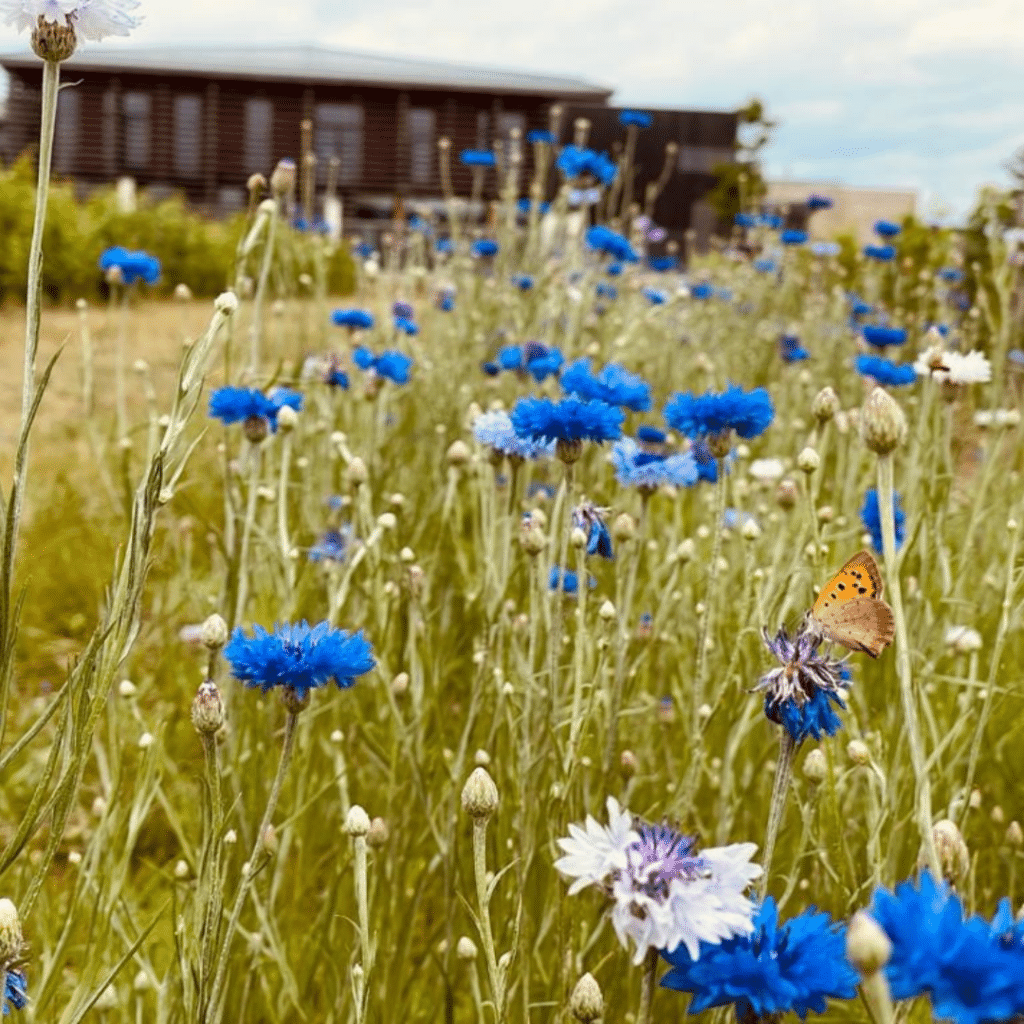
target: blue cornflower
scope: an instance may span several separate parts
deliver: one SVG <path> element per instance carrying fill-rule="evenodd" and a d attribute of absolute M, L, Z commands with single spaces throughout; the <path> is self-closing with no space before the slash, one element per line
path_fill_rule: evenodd
<path fill-rule="evenodd" d="M 374 371 L 378 376 L 392 380 L 396 384 L 405 385 L 409 380 L 409 372 L 414 360 L 410 356 L 395 350 L 386 350 L 378 356 L 366 347 L 360 346 L 353 353 L 353 360 L 357 366 L 365 371 Z"/>
<path fill-rule="evenodd" d="M 2 991 L 0 991 L 0 1008 L 3 1016 L 9 1015 L 12 1006 L 16 1010 L 22 1010 L 27 1004 L 28 1000 L 26 975 L 21 970 L 13 969 L 4 971 L 0 969 L 2 976 Z"/>
<path fill-rule="evenodd" d="M 596 294 L 600 297 L 612 299 L 617 298 L 618 292 L 615 286 L 604 282 L 598 282 L 596 286 Z"/>
<path fill-rule="evenodd" d="M 782 227 L 783 219 L 781 215 L 772 213 L 763 213 L 758 217 L 758 222 L 762 225 L 772 230 L 778 230 Z"/>
<path fill-rule="evenodd" d="M 454 309 L 455 303 L 455 293 L 449 290 L 444 290 L 438 293 L 436 305 L 439 310 L 445 312 L 450 312 Z"/>
<path fill-rule="evenodd" d="M 546 214 L 550 209 L 550 202 L 544 201 L 537 203 L 526 197 L 522 197 L 517 202 L 517 210 L 524 215 L 528 215 L 534 207 L 541 215 Z"/>
<path fill-rule="evenodd" d="M 649 257 L 648 262 L 649 266 L 654 270 L 658 272 L 667 272 L 676 269 L 678 265 L 678 257 L 671 255 L 666 255 L 659 257 Z"/>
<path fill-rule="evenodd" d="M 807 360 L 810 356 L 809 352 L 802 346 L 798 336 L 790 334 L 785 334 L 781 336 L 779 344 L 781 357 L 785 363 L 790 363 Z"/>
<path fill-rule="evenodd" d="M 866 530 L 871 534 L 872 544 L 876 551 L 882 552 L 883 544 L 878 495 L 877 489 L 871 488 L 865 494 L 864 502 L 860 510 L 860 518 Z M 903 509 L 900 495 L 894 491 L 893 496 L 895 536 L 895 543 L 898 550 L 905 538 L 905 513 Z"/>
<path fill-rule="evenodd" d="M 924 992 L 930 995 L 934 1018 L 965 1024 L 1007 1020 L 1024 1012 L 1024 943 L 1005 901 L 991 924 L 977 915 L 966 917 L 960 898 L 942 882 L 936 882 L 928 871 L 922 872 L 917 886 L 909 880 L 897 885 L 893 894 L 880 888 L 875 891 L 870 913 L 892 942 L 892 953 L 884 969 L 894 999 L 911 999 Z"/>
<path fill-rule="evenodd" d="M 161 273 L 161 264 L 159 259 L 143 251 L 131 251 L 121 246 L 115 246 L 105 250 L 101 255 L 99 261 L 100 269 L 106 271 L 117 268 L 120 272 L 123 283 L 128 286 L 140 280 L 148 284 L 158 283 Z"/>
<path fill-rule="evenodd" d="M 546 346 L 536 341 L 531 341 L 522 346 L 513 346 L 499 351 L 499 361 L 504 368 L 525 374 L 529 373 L 537 383 L 541 383 L 549 376 L 557 375 L 563 361 L 563 356 L 559 348 Z"/>
<path fill-rule="evenodd" d="M 583 399 L 595 399 L 613 405 L 620 406 L 636 411 L 645 411 L 651 408 L 650 386 L 640 377 L 628 371 L 620 365 L 613 363 L 606 364 L 595 376 L 591 371 L 591 362 L 587 357 L 570 365 L 563 374 L 560 382 L 563 391 Z"/>
<path fill-rule="evenodd" d="M 769 720 L 783 726 L 797 745 L 809 736 L 820 739 L 822 735 L 834 735 L 843 724 L 831 705 L 845 709 L 844 699 L 849 680 L 843 674 L 843 663 L 818 652 L 823 639 L 802 625 L 792 640 L 782 627 L 773 639 L 766 630 L 761 630 L 764 641 L 781 665 L 765 673 L 758 682 L 755 691 L 765 690 L 764 711 Z"/>
<path fill-rule="evenodd" d="M 309 549 L 308 556 L 310 561 L 317 562 L 325 561 L 342 562 L 346 556 L 351 536 L 351 527 L 347 527 L 344 531 L 334 529 L 326 530 L 315 546 Z"/>
<path fill-rule="evenodd" d="M 961 269 L 954 267 L 943 267 L 937 272 L 940 279 L 949 284 L 957 284 L 963 281 L 964 277 L 964 273 Z"/>
<path fill-rule="evenodd" d="M 274 632 L 270 633 L 254 624 L 252 637 L 247 637 L 241 627 L 236 628 L 223 652 L 231 664 L 233 676 L 249 686 L 259 686 L 264 693 L 277 686 L 291 690 L 301 699 L 312 689 L 322 686 L 333 680 L 339 688 L 346 688 L 352 685 L 357 677 L 371 671 L 375 666 L 372 647 L 360 631 L 354 634 L 332 627 L 325 621 L 311 628 L 306 621 L 275 625 Z"/>
<path fill-rule="evenodd" d="M 372 329 L 375 321 L 373 315 L 366 310 L 358 309 L 339 309 L 334 311 L 331 316 L 332 321 L 335 325 L 348 328 L 352 330 L 358 329 L 365 330 Z"/>
<path fill-rule="evenodd" d="M 468 149 L 462 151 L 459 158 L 462 165 L 472 167 L 494 167 L 496 162 L 494 153 L 489 150 L 476 150 Z"/>
<path fill-rule="evenodd" d="M 663 445 L 667 440 L 667 436 L 666 432 L 655 426 L 645 424 L 637 427 L 637 438 L 640 443 L 648 445 Z"/>
<path fill-rule="evenodd" d="M 434 248 L 436 253 L 443 255 L 449 255 L 453 253 L 455 249 L 454 243 L 452 239 L 448 237 L 438 237 L 435 242 Z"/>
<path fill-rule="evenodd" d="M 512 284 L 521 291 L 530 291 L 534 286 L 534 280 L 532 276 L 525 274 L 517 274 L 512 276 Z"/>
<path fill-rule="evenodd" d="M 780 241 L 785 245 L 802 245 L 806 243 L 808 238 L 807 232 L 795 229 L 788 229 L 781 232 L 780 237 Z"/>
<path fill-rule="evenodd" d="M 880 348 L 904 344 L 907 339 L 907 333 L 905 329 L 871 325 L 865 325 L 862 329 L 862 335 L 865 342 L 875 347 Z"/>
<path fill-rule="evenodd" d="M 394 319 L 394 325 L 397 331 L 409 336 L 413 336 L 419 334 L 419 326 L 412 320 L 404 317 L 396 316 Z"/>
<path fill-rule="evenodd" d="M 775 273 L 778 267 L 775 261 L 770 258 L 759 258 L 753 262 L 754 269 L 760 273 L 767 274 Z"/>
<path fill-rule="evenodd" d="M 471 247 L 471 251 L 472 255 L 479 258 L 490 257 L 496 255 L 499 250 L 499 246 L 497 242 L 491 239 L 479 239 L 474 241 Z"/>
<path fill-rule="evenodd" d="M 368 242 L 363 241 L 358 243 L 355 247 L 354 251 L 361 259 L 366 260 L 370 259 L 375 253 L 374 247 Z"/>
<path fill-rule="evenodd" d="M 833 199 L 822 195 L 813 194 L 807 197 L 805 204 L 809 211 L 827 210 L 833 207 Z"/>
<path fill-rule="evenodd" d="M 303 397 L 301 393 L 284 387 L 278 387 L 268 396 L 277 413 L 286 406 L 291 408 L 296 412 L 301 412 L 303 405 Z"/>
<path fill-rule="evenodd" d="M 628 262 L 638 262 L 638 257 L 627 239 L 623 236 L 602 225 L 593 225 L 586 233 L 586 243 L 591 248 L 605 253 L 617 261 Z"/>
<path fill-rule="evenodd" d="M 718 461 L 711 452 L 705 440 L 700 439 L 692 446 L 691 451 L 695 460 L 699 479 L 709 483 L 716 483 L 718 479 Z"/>
<path fill-rule="evenodd" d="M 473 432 L 477 441 L 492 448 L 496 452 L 512 458 L 527 459 L 549 458 L 555 455 L 555 441 L 543 442 L 520 437 L 515 431 L 509 414 L 503 411 L 494 411 L 481 414 L 473 421 Z"/>
<path fill-rule="evenodd" d="M 882 245 L 868 244 L 863 249 L 863 253 L 866 258 L 881 262 L 892 262 L 896 256 L 896 251 L 894 247 L 890 245 Z"/>
<path fill-rule="evenodd" d="M 609 185 L 614 181 L 617 171 L 616 164 L 604 153 L 571 145 L 563 148 L 556 161 L 556 166 L 568 178 L 575 178 L 587 173 L 605 185 Z"/>
<path fill-rule="evenodd" d="M 527 135 L 527 142 L 532 143 L 542 143 L 553 144 L 554 140 L 552 132 L 546 129 L 531 129 Z"/>
<path fill-rule="evenodd" d="M 856 295 L 851 293 L 848 297 L 851 304 L 851 317 L 858 318 L 872 314 L 874 311 L 874 307 Z"/>
<path fill-rule="evenodd" d="M 622 262 L 612 261 L 605 268 L 605 273 L 610 276 L 614 277 L 619 276 L 623 273 L 624 268 Z"/>
<path fill-rule="evenodd" d="M 875 221 L 874 228 L 875 232 L 880 236 L 886 238 L 890 238 L 895 237 L 901 233 L 902 229 L 901 225 L 896 223 L 884 220 Z"/>
<path fill-rule="evenodd" d="M 749 522 L 758 525 L 756 517 L 751 513 L 740 510 L 733 507 L 728 507 L 723 510 L 722 524 L 725 528 L 733 530 L 740 529 Z"/>
<path fill-rule="evenodd" d="M 606 509 L 600 509 L 586 501 L 572 511 L 573 526 L 583 531 L 587 538 L 586 554 L 595 555 L 610 560 L 614 558 L 611 536 L 603 517 L 610 510 Z"/>
<path fill-rule="evenodd" d="M 587 439 L 600 443 L 620 437 L 624 416 L 620 409 L 599 401 L 583 401 L 574 397 L 568 397 L 554 403 L 548 398 L 527 397 L 519 400 L 510 416 L 517 435 L 535 440 L 545 439 L 559 442 L 559 456 L 563 458 L 580 442 Z"/>
<path fill-rule="evenodd" d="M 858 355 L 855 361 L 856 370 L 864 376 L 870 377 L 880 384 L 894 386 L 904 386 L 916 382 L 917 374 L 912 364 L 898 364 L 881 357 L 869 355 Z"/>
<path fill-rule="evenodd" d="M 734 215 L 734 225 L 745 228 L 752 228 L 756 227 L 758 223 L 758 219 L 755 215 L 743 212 L 740 212 Z"/>
<path fill-rule="evenodd" d="M 715 291 L 714 286 L 706 282 L 701 282 L 690 287 L 690 296 L 695 299 L 702 300 L 708 300 L 714 297 Z"/>
<path fill-rule="evenodd" d="M 737 1020 L 764 1019 L 794 1011 L 803 1020 L 808 1012 L 825 1013 L 828 998 L 854 999 L 859 978 L 845 957 L 845 926 L 833 923 L 829 915 L 811 908 L 780 924 L 775 900 L 768 896 L 754 913 L 752 933 L 733 937 L 716 944 L 701 943 L 699 958 L 694 958 L 682 944 L 673 953 L 661 952 L 672 968 L 660 981 L 662 987 L 693 993 L 687 1012 L 693 1016 L 710 1007 L 734 1006 Z"/>
<path fill-rule="evenodd" d="M 708 392 L 701 396 L 685 393 L 677 393 L 664 409 L 664 416 L 670 426 L 691 438 L 718 437 L 734 430 L 742 439 L 750 439 L 763 433 L 774 419 L 774 408 L 768 391 L 764 387 L 747 392 L 734 384 L 720 394 Z"/>
<path fill-rule="evenodd" d="M 692 486 L 699 478 L 698 466 L 692 451 L 665 455 L 645 450 L 630 437 L 622 437 L 614 443 L 608 459 L 614 467 L 617 480 L 623 486 L 636 487 L 642 491 L 653 491 L 665 484 L 676 486 Z"/>
<path fill-rule="evenodd" d="M 548 582 L 549 590 L 555 591 L 560 589 L 565 596 L 574 597 L 578 594 L 579 585 L 578 574 L 570 570 L 562 571 L 559 566 L 555 565 L 550 569 Z M 588 575 L 588 588 L 593 589 L 597 584 L 596 578 Z"/>
<path fill-rule="evenodd" d="M 643 288 L 642 293 L 652 305 L 662 305 L 666 303 L 667 299 L 667 294 L 663 291 L 652 288 Z"/>
<path fill-rule="evenodd" d="M 274 433 L 277 428 L 277 416 L 281 406 L 258 390 L 229 386 L 218 389 L 211 394 L 209 406 L 209 417 L 218 419 L 226 425 L 241 422 L 253 425 L 256 430 L 252 437 L 256 438 L 261 428 L 264 436 L 267 426 Z"/>
<path fill-rule="evenodd" d="M 392 306 L 392 315 L 397 318 L 412 320 L 415 315 L 413 305 L 404 301 L 395 301 Z"/>
<path fill-rule="evenodd" d="M 620 125 L 625 126 L 634 125 L 641 128 L 648 128 L 652 123 L 652 116 L 648 113 L 636 110 L 623 110 L 619 112 L 618 119 Z"/>
<path fill-rule="evenodd" d="M 328 368 L 324 379 L 326 384 L 332 387 L 338 387 L 344 390 L 348 390 L 350 383 L 349 377 L 347 373 L 339 367 L 336 363 L 332 362 Z"/>

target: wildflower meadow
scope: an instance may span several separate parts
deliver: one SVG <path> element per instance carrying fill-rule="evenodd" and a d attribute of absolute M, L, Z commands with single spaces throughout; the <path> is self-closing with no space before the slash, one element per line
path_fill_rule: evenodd
<path fill-rule="evenodd" d="M 881 221 L 866 248 L 817 242 L 750 203 L 708 253 L 665 242 L 649 211 L 629 196 L 631 140 L 650 123 L 643 111 L 625 112 L 621 158 L 588 149 L 585 123 L 561 146 L 557 118 L 497 162 L 489 151 L 438 152 L 473 169 L 473 191 L 368 238 L 333 239 L 295 209 L 309 161 L 283 161 L 257 182 L 217 299 L 152 300 L 146 289 L 175 286 L 158 256 L 116 242 L 90 254 L 110 304 L 44 309 L 41 296 L 49 165 L 61 64 L 80 41 L 130 30 L 132 0 L 3 1 L 3 12 L 23 22 L 46 69 L 26 308 L 2 313 L 0 336 L 22 371 L 20 412 L 5 409 L 0 598 L 0 1000 L 11 1021 L 364 1022 L 778 1021 L 792 1014 L 842 1021 L 997 1021 L 1023 1019 L 1024 708 L 1021 261 L 990 192 L 970 234 Z M 355 261 L 354 292 L 332 296 L 328 271 L 341 253 Z M 486 220 L 471 219 L 469 198 L 488 200 Z M 533 178 L 521 175 L 523 146 L 533 147 Z"/>

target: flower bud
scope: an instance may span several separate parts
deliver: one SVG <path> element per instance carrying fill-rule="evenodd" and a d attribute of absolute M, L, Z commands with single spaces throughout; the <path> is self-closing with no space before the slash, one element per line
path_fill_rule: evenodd
<path fill-rule="evenodd" d="M 606 622 L 611 622 L 615 620 L 617 613 L 614 604 L 606 598 L 602 603 L 599 610 L 599 617 Z"/>
<path fill-rule="evenodd" d="M 486 821 L 495 811 L 499 802 L 499 796 L 497 788 L 489 773 L 482 767 L 477 767 L 471 774 L 462 791 L 462 804 L 463 810 L 476 820 Z"/>
<path fill-rule="evenodd" d="M 344 831 L 349 835 L 353 837 L 365 837 L 369 833 L 371 826 L 371 822 L 367 813 L 360 805 L 354 803 L 351 807 L 346 817 L 344 825 Z"/>
<path fill-rule="evenodd" d="M 446 458 L 448 465 L 456 468 L 464 466 L 469 462 L 471 455 L 469 448 L 462 440 L 454 440 L 447 450 Z"/>
<path fill-rule="evenodd" d="M 201 641 L 210 651 L 217 651 L 224 647 L 228 639 L 228 629 L 225 621 L 219 614 L 213 613 L 203 623 L 201 629 Z"/>
<path fill-rule="evenodd" d="M 798 497 L 798 488 L 796 482 L 789 477 L 780 481 L 776 490 L 776 501 L 779 506 L 786 510 L 792 509 L 796 504 Z"/>
<path fill-rule="evenodd" d="M 636 536 L 637 526 L 636 522 L 630 514 L 624 512 L 619 514 L 613 522 L 612 533 L 615 540 L 622 542 L 633 540 Z"/>
<path fill-rule="evenodd" d="M 237 311 L 239 303 L 236 295 L 231 291 L 226 291 L 219 294 L 215 300 L 214 305 L 216 311 L 228 315 L 230 315 Z"/>
<path fill-rule="evenodd" d="M 129 698 L 134 697 L 137 693 L 137 687 L 129 680 L 124 678 L 118 685 L 118 689 L 119 695 L 125 698 Z"/>
<path fill-rule="evenodd" d="M 604 1011 L 604 1005 L 602 992 L 596 980 L 590 973 L 586 973 L 579 980 L 574 988 L 570 998 L 569 1008 L 574 1019 L 582 1024 L 593 1024 L 600 1019 Z"/>
<path fill-rule="evenodd" d="M 271 175 L 270 184 L 273 195 L 283 197 L 291 193 L 295 187 L 297 174 L 295 161 L 285 157 L 279 161 Z"/>
<path fill-rule="evenodd" d="M 572 547 L 578 550 L 583 549 L 587 546 L 587 536 L 585 532 L 578 527 L 574 527 L 570 534 L 570 543 Z"/>
<path fill-rule="evenodd" d="M 678 561 L 685 564 L 692 560 L 695 554 L 695 544 L 692 538 L 687 538 L 678 545 L 675 552 L 675 556 Z"/>
<path fill-rule="evenodd" d="M 391 684 L 392 693 L 397 697 L 403 696 L 408 691 L 410 680 L 409 673 L 401 672 L 394 677 Z"/>
<path fill-rule="evenodd" d="M 966 876 L 970 866 L 970 854 L 961 832 L 954 821 L 947 819 L 942 819 L 933 826 L 932 833 L 941 868 L 944 876 L 954 882 Z M 926 863 L 925 853 L 922 849 L 919 859 L 919 866 Z"/>
<path fill-rule="evenodd" d="M 21 922 L 15 905 L 9 898 L 0 898 L 0 970 L 7 964 L 18 961 L 23 945 Z"/>
<path fill-rule="evenodd" d="M 803 773 L 810 783 L 817 785 L 824 781 L 827 775 L 827 762 L 823 751 L 819 748 L 814 748 L 806 756 L 803 763 Z"/>
<path fill-rule="evenodd" d="M 1024 844 L 1024 831 L 1017 820 L 1012 820 L 1006 830 L 1006 842 L 1013 848 L 1019 850 Z"/>
<path fill-rule="evenodd" d="M 200 685 L 192 703 L 191 712 L 191 719 L 195 729 L 202 735 L 211 735 L 217 732 L 224 724 L 225 716 L 224 706 L 219 689 L 212 680 L 207 680 Z"/>
<path fill-rule="evenodd" d="M 907 429 L 906 419 L 901 407 L 889 394 L 879 387 L 875 387 L 864 404 L 860 419 L 861 436 L 868 448 L 879 455 L 888 455 L 903 442 Z"/>
<path fill-rule="evenodd" d="M 367 482 L 368 478 L 368 471 L 364 461 L 360 456 L 353 457 L 347 468 L 346 475 L 347 480 L 350 486 L 357 488 Z"/>
<path fill-rule="evenodd" d="M 819 391 L 812 402 L 812 413 L 821 425 L 834 418 L 840 410 L 840 402 L 838 396 L 832 387 L 828 386 Z"/>
<path fill-rule="evenodd" d="M 389 829 L 386 822 L 383 818 L 378 816 L 371 820 L 369 829 L 366 836 L 368 846 L 374 849 L 378 849 L 386 845 L 390 836 Z"/>
<path fill-rule="evenodd" d="M 178 283 L 175 287 L 173 295 L 176 300 L 183 303 L 190 301 L 193 297 L 192 292 L 188 285 L 184 283 Z"/>
<path fill-rule="evenodd" d="M 854 739 L 849 742 L 846 749 L 847 755 L 852 762 L 858 766 L 868 766 L 871 762 L 870 751 L 866 744 L 860 740 Z"/>
<path fill-rule="evenodd" d="M 759 539 L 762 533 L 761 529 L 756 520 L 751 516 L 745 520 L 741 529 L 741 535 L 745 540 L 752 541 Z"/>
<path fill-rule="evenodd" d="M 631 750 L 626 749 L 620 754 L 619 763 L 620 774 L 627 781 L 635 776 L 638 769 L 638 762 L 635 753 Z"/>
<path fill-rule="evenodd" d="M 799 454 L 797 460 L 798 468 L 804 473 L 809 475 L 814 473 L 820 466 L 820 457 L 817 451 L 808 445 Z"/>
<path fill-rule="evenodd" d="M 461 936 L 456 945 L 456 955 L 458 959 L 466 961 L 474 960 L 477 956 L 477 948 L 474 942 L 467 936 Z"/>
<path fill-rule="evenodd" d="M 52 21 L 40 15 L 31 33 L 31 45 L 35 54 L 43 60 L 59 63 L 71 57 L 75 51 L 77 40 L 75 29 L 70 18 L 61 11 L 60 19 Z"/>
<path fill-rule="evenodd" d="M 295 409 L 290 406 L 285 405 L 278 411 L 277 418 L 277 422 L 280 429 L 286 433 L 294 429 L 297 423 L 298 418 L 298 414 Z"/>
<path fill-rule="evenodd" d="M 535 512 L 524 516 L 521 523 L 520 542 L 524 550 L 528 555 L 535 556 L 542 552 L 547 543 L 547 537 Z"/>
<path fill-rule="evenodd" d="M 875 975 L 888 961 L 892 952 L 892 944 L 885 932 L 867 912 L 862 910 L 855 913 L 849 924 L 846 937 L 847 957 L 851 964 L 864 976 Z"/>

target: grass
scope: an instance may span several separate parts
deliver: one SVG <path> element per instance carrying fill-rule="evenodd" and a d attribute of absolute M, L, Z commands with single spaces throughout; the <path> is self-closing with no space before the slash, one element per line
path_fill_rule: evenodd
<path fill-rule="evenodd" d="M 221 948 L 240 880 L 257 867 L 226 956 L 225 1018 L 249 1021 L 567 1021 L 569 996 L 584 971 L 599 981 L 610 1021 L 639 1006 L 640 976 L 610 931 L 604 897 L 592 888 L 571 898 L 553 865 L 559 837 L 614 796 L 644 819 L 676 821 L 705 845 L 764 840 L 780 738 L 751 689 L 772 663 L 759 631 L 797 623 L 826 578 L 865 543 L 858 515 L 866 488 L 877 486 L 876 460 L 854 423 L 869 389 L 851 367 L 857 348 L 838 267 L 790 252 L 782 282 L 714 255 L 697 267 L 733 296 L 701 303 L 667 285 L 668 303 L 652 306 L 625 275 L 615 301 L 594 301 L 602 268 L 584 252 L 550 263 L 526 249 L 533 290 L 512 287 L 509 233 L 495 267 L 462 256 L 436 268 L 387 252 L 379 275 L 361 274 L 357 299 L 387 325 L 395 298 L 415 304 L 420 335 L 396 338 L 381 326 L 362 339 L 375 350 L 398 346 L 416 359 L 410 384 L 374 383 L 349 364 L 349 392 L 300 378 L 303 357 L 332 350 L 347 364 L 353 342 L 326 320 L 326 299 L 292 300 L 267 320 L 256 382 L 300 385 L 306 400 L 294 430 L 275 433 L 257 447 L 203 415 L 210 387 L 243 379 L 253 303 L 245 302 L 214 348 L 200 407 L 182 420 L 180 479 L 159 478 L 138 621 L 112 621 L 135 549 L 125 543 L 154 464 L 160 416 L 170 411 L 185 338 L 197 339 L 211 318 L 209 303 L 139 303 L 128 315 L 128 447 L 115 428 L 117 308 L 88 311 L 96 401 L 84 414 L 81 318 L 72 310 L 44 314 L 41 357 L 63 346 L 34 437 L 18 577 L 27 586 L 4 755 L 55 702 L 58 710 L 3 770 L 0 842 L 10 844 L 36 795 L 55 792 L 47 757 L 80 758 L 59 836 L 44 819 L 2 862 L 2 893 L 36 898 L 24 921 L 31 1000 L 25 1019 L 75 1021 L 93 999 L 104 1020 L 201 1020 L 212 978 L 202 950 Z M 966 840 L 966 862 L 943 861 L 969 909 L 991 914 L 1003 895 L 1020 904 L 1021 733 L 1022 557 L 1010 520 L 1024 524 L 1022 427 L 976 428 L 975 410 L 1017 406 L 1020 382 L 1007 370 L 993 383 L 949 391 L 926 379 L 894 393 L 910 424 L 893 469 L 908 523 L 898 558 L 912 676 L 935 819 L 952 818 Z M 477 411 L 557 387 L 479 370 L 501 344 L 536 339 L 626 366 L 652 383 L 655 409 L 626 423 L 655 422 L 673 392 L 767 385 L 777 416 L 763 436 L 737 445 L 723 484 L 660 489 L 648 499 L 617 484 L 602 448 L 588 445 L 574 471 L 575 495 L 610 509 L 615 561 L 589 559 L 571 543 L 560 464 L 495 465 L 469 429 Z M 800 745 L 767 887 L 788 917 L 812 903 L 844 919 L 916 869 L 922 843 L 895 649 L 874 661 L 857 654 L 842 732 Z M 348 690 L 322 689 L 295 719 L 294 748 L 268 838 L 258 832 L 278 764 L 287 712 L 275 695 L 243 689 L 188 631 L 214 612 L 243 627 L 305 618 L 366 631 L 378 668 Z M 985 344 L 996 361 L 1021 340 L 951 311 L 933 278 L 904 314 L 915 349 L 929 320 L 949 320 L 961 345 Z M 211 667 L 226 707 L 226 726 L 207 750 L 190 722 L 190 704 Z M 462 790 L 475 766 L 485 766 L 497 787 L 499 807 L 482 828 L 462 810 Z M 557 552 L 597 583 L 572 602 L 548 593 L 547 574 Z M 866 293 L 907 294 L 920 269 L 858 267 Z M 353 536 L 344 562 L 313 562 L 307 555 L 326 528 L 346 524 Z M 0 378 L 0 433 L 14 436 L 21 388 L 11 369 Z M 755 458 L 781 458 L 797 500 L 749 473 Z M 519 542 L 522 511 L 542 512 L 546 547 L 531 556 Z M 5 368 L 17 365 L 23 326 L 10 308 L 0 319 Z M 782 364 L 776 338 L 792 324 L 813 357 L 807 364 Z M 685 996 L 655 991 L 653 1019 L 683 1019 Z M 818 423 L 811 407 L 825 385 L 838 392 L 841 415 Z M 757 530 L 718 524 L 717 502 L 757 520 Z M 980 647 L 960 650 L 945 637 L 960 624 L 978 631 Z M 381 822 L 364 837 L 350 827 L 356 804 Z M 455 311 L 436 310 L 434 290 L 457 284 Z M 860 1003 L 830 1009 L 834 1020 L 869 1019 Z M 948 260 L 953 240 L 940 234 L 924 259 Z M 807 445 L 821 456 L 813 474 L 795 465 Z M 820 749 L 826 769 L 802 767 Z M 71 704 L 57 696 L 70 672 Z"/>

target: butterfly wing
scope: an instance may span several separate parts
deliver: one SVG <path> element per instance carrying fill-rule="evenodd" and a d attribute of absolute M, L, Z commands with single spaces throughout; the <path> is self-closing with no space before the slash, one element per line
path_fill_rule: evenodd
<path fill-rule="evenodd" d="M 831 605 L 814 617 L 825 637 L 852 650 L 861 651 L 876 659 L 883 649 L 891 643 L 894 637 L 894 621 L 891 609 L 885 602 L 874 598 L 860 597 L 847 603 Z"/>

